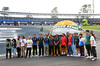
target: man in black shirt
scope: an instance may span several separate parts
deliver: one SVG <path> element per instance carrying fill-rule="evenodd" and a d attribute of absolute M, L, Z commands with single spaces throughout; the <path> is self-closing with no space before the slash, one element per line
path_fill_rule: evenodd
<path fill-rule="evenodd" d="M 68 48 L 68 42 L 69 32 L 66 33 L 67 44 L 66 44 Z"/>
<path fill-rule="evenodd" d="M 80 49 L 79 44 L 79 38 L 78 33 L 75 33 L 74 42 L 75 40 L 74 44 L 75 43 L 78 55 L 80 55 L 80 51 L 79 47 Z"/>
<path fill-rule="evenodd" d="M 44 37 L 43 39 L 42 35 L 41 33 L 39 38 L 38 36 L 38 40 L 39 50 L 39 57 L 41 54 L 41 48 L 42 50 L 42 57 L 44 54 L 44 44 L 43 46 L 44 42 Z"/>
<path fill-rule="evenodd" d="M 58 34 L 56 34 L 56 37 L 54 39 L 55 51 L 55 55 L 53 56 L 56 56 L 57 54 L 57 50 L 58 48 L 58 56 L 60 56 L 60 54 L 59 43 L 60 43 L 59 40 Z"/>
<path fill-rule="evenodd" d="M 54 54 L 54 48 L 53 50 L 54 44 L 54 40 L 52 36 L 53 35 L 50 35 L 49 42 L 49 55 L 51 55 L 51 49 L 53 52 L 53 56 Z"/>

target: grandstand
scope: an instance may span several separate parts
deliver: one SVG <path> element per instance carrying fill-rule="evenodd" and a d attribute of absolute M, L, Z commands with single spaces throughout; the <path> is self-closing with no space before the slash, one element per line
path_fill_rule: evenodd
<path fill-rule="evenodd" d="M 53 25 L 60 21 L 65 20 L 71 20 L 79 24 L 83 22 L 81 21 L 85 18 L 70 18 L 72 17 L 68 18 L 36 18 L 34 17 L 35 18 L 29 17 L 31 18 L 23 17 L 16 17 L 12 16 L 14 17 L 6 16 L 2 16 L 5 15 L 25 15 L 40 16 L 76 16 L 74 17 L 79 16 L 100 16 L 100 14 L 57 14 L 43 13 L 31 13 L 17 12 L 8 12 L 0 11 L 0 15 L 3 15 L 1 16 L 0 17 L 0 25 L 17 25 L 15 24 L 24 25 Z M 87 18 L 89 23 L 96 24 L 96 25 L 100 25 L 100 18 Z"/>

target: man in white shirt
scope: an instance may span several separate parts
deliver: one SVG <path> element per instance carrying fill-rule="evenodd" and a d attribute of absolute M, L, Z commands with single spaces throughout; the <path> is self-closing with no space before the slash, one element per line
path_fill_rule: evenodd
<path fill-rule="evenodd" d="M 20 44 L 21 50 L 21 57 L 22 59 L 24 55 L 25 58 L 25 48 L 26 40 L 24 35 L 22 35 L 22 38 L 20 42 L 22 43 Z"/>
<path fill-rule="evenodd" d="M 32 38 L 31 40 L 31 36 L 29 36 L 27 41 L 26 42 L 27 51 L 26 52 L 26 57 L 24 58 L 27 58 L 28 51 L 29 53 L 29 59 L 31 55 L 31 50 L 33 43 Z"/>

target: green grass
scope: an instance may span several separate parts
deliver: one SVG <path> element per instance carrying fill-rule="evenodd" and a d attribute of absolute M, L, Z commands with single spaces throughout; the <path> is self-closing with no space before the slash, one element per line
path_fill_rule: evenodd
<path fill-rule="evenodd" d="M 81 26 L 82 29 L 86 29 L 93 30 L 100 30 L 100 26 Z"/>

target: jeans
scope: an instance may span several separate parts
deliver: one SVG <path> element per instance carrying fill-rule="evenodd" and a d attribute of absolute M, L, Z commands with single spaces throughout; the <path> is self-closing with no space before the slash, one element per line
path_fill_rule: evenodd
<path fill-rule="evenodd" d="M 77 55 L 76 46 L 77 45 L 71 45 L 72 51 L 73 51 L 73 55 Z"/>
<path fill-rule="evenodd" d="M 16 53 L 17 49 L 16 51 L 16 48 L 13 47 L 12 50 L 13 48 L 13 56 L 17 56 Z"/>
<path fill-rule="evenodd" d="M 49 46 L 44 46 L 45 55 L 48 56 L 49 54 Z"/>
<path fill-rule="evenodd" d="M 9 56 L 11 59 L 11 49 L 6 49 L 6 60 L 8 57 L 8 51 L 10 55 Z"/>
<path fill-rule="evenodd" d="M 97 57 L 96 51 L 96 47 L 94 45 L 92 48 L 92 52 L 94 57 Z"/>
<path fill-rule="evenodd" d="M 33 45 L 33 56 L 36 49 L 36 56 L 37 54 L 37 45 Z"/>
<path fill-rule="evenodd" d="M 68 53 L 70 56 L 72 53 L 73 56 L 73 52 L 71 46 L 72 45 L 68 45 Z M 70 54 L 70 53 L 71 53 L 71 54 Z"/>

